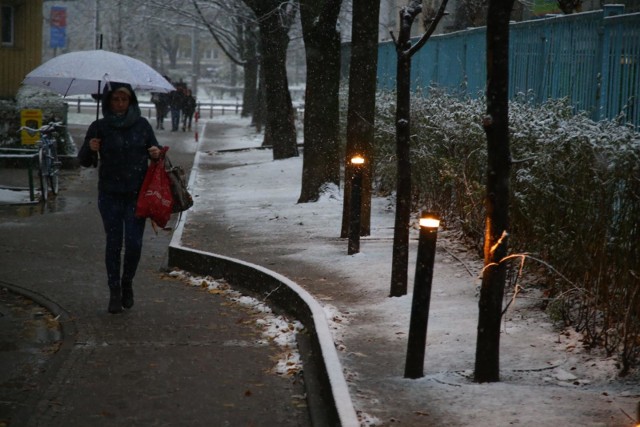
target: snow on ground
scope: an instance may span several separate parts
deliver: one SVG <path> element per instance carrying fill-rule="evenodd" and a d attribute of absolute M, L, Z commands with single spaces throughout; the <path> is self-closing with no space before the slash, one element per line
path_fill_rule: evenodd
<path fill-rule="evenodd" d="M 169 273 L 170 276 L 181 280 L 195 287 L 205 288 L 210 294 L 220 294 L 231 301 L 252 311 L 256 316 L 255 324 L 262 332 L 264 340 L 275 343 L 282 350 L 274 368 L 274 372 L 280 375 L 292 376 L 302 372 L 302 360 L 297 349 L 296 336 L 299 331 L 303 329 L 303 325 L 297 320 L 291 320 L 279 315 L 275 315 L 267 305 L 252 297 L 246 296 L 234 290 L 223 280 L 209 277 L 193 276 L 184 271 L 177 270 Z M 267 345 L 266 341 L 258 341 L 256 345 Z"/>
<path fill-rule="evenodd" d="M 230 150 L 259 146 L 263 138 L 251 133 L 248 120 L 226 115 L 212 120 L 239 125 L 222 135 L 206 136 L 217 139 L 216 149 L 200 157 L 201 169 L 209 171 L 215 161 L 222 159 L 226 168 L 196 176 L 192 191 L 211 195 L 200 198 L 190 215 L 201 218 L 212 215 L 232 219 L 228 226 L 238 230 L 249 230 L 259 223 L 261 231 L 255 243 L 284 242 L 291 263 L 317 266 L 344 280 L 345 294 L 337 298 L 319 286 L 309 290 L 325 307 L 362 425 L 452 425 L 499 426 L 516 424 L 537 426 L 576 425 L 609 426 L 631 426 L 640 393 L 637 376 L 619 380 L 615 358 L 582 348 L 579 334 L 556 329 L 547 315 L 538 309 L 539 290 L 526 287 L 505 315 L 501 339 L 501 382 L 491 384 L 476 384 L 472 381 L 478 311 L 476 287 L 482 266 L 480 259 L 460 244 L 453 230 L 440 230 L 434 277 L 425 362 L 425 377 L 417 380 L 403 379 L 403 372 L 415 265 L 417 230 L 412 231 L 409 294 L 398 298 L 388 298 L 393 235 L 394 211 L 392 201 L 382 197 L 373 199 L 371 237 L 361 238 L 361 253 L 346 256 L 346 242 L 339 239 L 343 196 L 338 188 L 331 189 L 316 203 L 298 204 L 303 157 L 273 161 L 271 151 L 257 149 L 238 151 Z"/>
<path fill-rule="evenodd" d="M 0 204 L 27 204 L 34 203 L 30 198 L 30 194 L 28 189 L 2 188 L 0 188 Z M 36 203 L 40 193 L 36 193 L 35 197 Z"/>
<path fill-rule="evenodd" d="M 290 240 L 290 262 L 312 263 L 341 278 L 348 292 L 344 300 L 322 291 L 322 286 L 309 290 L 324 307 L 362 425 L 402 425 L 501 426 L 516 425 L 557 427 L 566 425 L 630 427 L 640 398 L 640 387 L 637 374 L 625 379 L 618 379 L 616 359 L 584 348 L 578 333 L 556 329 L 546 314 L 537 309 L 537 289 L 526 289 L 509 309 L 504 319 L 501 340 L 501 382 L 491 384 L 472 383 L 477 319 L 477 287 L 481 261 L 460 244 L 452 230 L 440 230 L 434 275 L 425 364 L 425 377 L 417 380 L 403 379 L 403 370 L 411 302 L 417 231 L 413 229 L 410 255 L 409 294 L 398 298 L 388 298 L 394 210 L 392 200 L 377 197 L 373 200 L 371 237 L 361 238 L 361 253 L 346 256 L 346 241 L 338 239 L 342 208 L 342 194 L 338 188 L 330 189 L 317 203 L 297 204 L 302 168 L 302 157 L 273 161 L 269 150 L 256 150 L 210 152 L 201 157 L 204 167 L 214 156 L 224 156 L 225 163 L 233 166 L 215 172 L 215 180 L 200 174 L 193 182 L 193 192 L 214 191 L 214 198 L 199 198 L 190 215 L 225 215 L 233 219 L 232 227 L 249 229 L 259 221 L 266 242 L 278 236 Z M 206 286 L 210 293 L 221 293 L 256 312 L 256 323 L 263 329 L 264 339 L 276 342 L 282 349 L 282 356 L 273 369 L 282 374 L 296 374 L 300 368 L 300 359 L 295 348 L 295 335 L 301 326 L 298 322 L 276 317 L 260 302 L 231 291 L 227 284 L 210 278 L 190 277 L 186 272 L 175 272 L 194 286 Z M 217 116 L 212 120 L 236 125 L 215 149 L 234 149 L 260 146 L 262 137 L 251 132 L 247 120 L 234 116 Z M 69 113 L 69 123 L 88 125 L 95 115 Z M 0 198 L 17 196 L 3 191 Z"/>

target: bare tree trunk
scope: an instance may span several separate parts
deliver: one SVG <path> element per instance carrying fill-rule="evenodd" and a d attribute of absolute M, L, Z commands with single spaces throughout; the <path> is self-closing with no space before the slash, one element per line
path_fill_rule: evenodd
<path fill-rule="evenodd" d="M 409 229 L 411 210 L 411 173 L 410 150 L 410 85 L 411 57 L 427 42 L 445 13 L 447 0 L 443 0 L 429 27 L 416 44 L 412 46 L 410 37 L 411 29 L 416 17 L 422 10 L 422 0 L 412 0 L 410 4 L 400 10 L 400 29 L 398 38 L 396 42 L 397 60 L 397 89 L 396 134 L 397 172 L 396 203 L 396 213 L 395 217 L 390 296 L 401 296 L 407 294 L 407 286 L 409 243 Z"/>
<path fill-rule="evenodd" d="M 335 29 L 340 8 L 341 0 L 299 0 L 307 66 L 307 78 L 305 94 L 304 133 L 304 153 L 301 192 L 298 203 L 317 202 L 325 185 L 330 184 L 339 185 L 340 177 L 339 110 L 340 56 L 340 33 Z"/>
<path fill-rule="evenodd" d="M 397 55 L 397 77 L 396 135 L 397 177 L 393 252 L 392 257 L 391 287 L 390 296 L 401 296 L 407 294 L 409 238 L 409 228 L 411 208 L 411 173 L 410 150 L 410 85 L 411 57 L 408 53 L 411 46 L 410 35 L 412 26 L 416 16 L 421 12 L 421 2 L 415 0 L 411 5 L 400 12 L 400 29 L 396 47 Z"/>
<path fill-rule="evenodd" d="M 346 238 L 348 235 L 351 194 L 351 177 L 353 173 L 350 160 L 356 154 L 362 155 L 366 160 L 363 170 L 360 236 L 370 235 L 371 212 L 371 199 L 372 195 L 371 180 L 374 162 L 372 145 L 374 134 L 375 101 L 377 74 L 378 42 L 378 28 L 380 5 L 380 0 L 353 0 L 353 9 L 351 55 L 349 73 L 349 94 L 347 122 L 347 141 L 344 176 L 344 192 L 341 237 Z"/>
<path fill-rule="evenodd" d="M 244 85 L 243 98 L 242 117 L 249 117 L 255 113 L 258 95 L 258 61 L 256 57 L 246 60 L 244 67 Z"/>
<path fill-rule="evenodd" d="M 499 359 L 500 329 L 506 272 L 506 266 L 500 261 L 507 255 L 508 247 L 509 211 L 509 180 L 511 165 L 508 126 L 509 23 L 513 0 L 489 0 L 487 34 L 487 114 L 484 119 L 483 123 L 487 139 L 488 159 L 486 205 L 486 218 L 484 252 L 484 269 L 480 294 L 478 327 L 474 381 L 479 382 L 492 382 L 499 381 Z"/>
<path fill-rule="evenodd" d="M 256 102 L 254 108 L 254 113 L 252 117 L 252 125 L 255 126 L 256 130 L 258 133 L 262 131 L 262 128 L 265 124 L 265 114 L 266 107 L 264 81 L 264 74 L 262 65 L 260 61 L 258 61 L 258 82 L 256 98 Z M 265 133 L 265 139 L 267 139 L 267 133 Z M 263 146 L 265 141 L 263 139 Z"/>
<path fill-rule="evenodd" d="M 287 47 L 289 42 L 288 31 L 290 27 L 292 16 L 288 8 L 289 2 L 278 0 L 243 0 L 252 9 L 258 18 L 260 33 L 262 60 L 260 65 L 263 67 L 266 99 L 266 126 L 264 143 L 273 146 L 273 160 L 283 159 L 298 156 L 297 139 L 292 102 L 289 90 L 286 69 L 286 59 Z"/>

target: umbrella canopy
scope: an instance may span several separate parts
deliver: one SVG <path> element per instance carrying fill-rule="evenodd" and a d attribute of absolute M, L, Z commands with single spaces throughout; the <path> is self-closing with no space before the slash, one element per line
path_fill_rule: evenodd
<path fill-rule="evenodd" d="M 107 84 L 112 82 L 127 83 L 131 85 L 134 90 L 145 90 L 157 92 L 169 92 L 175 89 L 162 75 L 143 62 L 129 56 L 103 50 L 92 50 L 71 52 L 55 57 L 28 73 L 22 83 L 49 89 L 62 95 L 93 94 L 98 93 Z"/>

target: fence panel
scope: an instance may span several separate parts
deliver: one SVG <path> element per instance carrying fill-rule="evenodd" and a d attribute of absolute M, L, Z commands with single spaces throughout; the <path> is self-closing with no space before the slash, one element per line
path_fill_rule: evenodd
<path fill-rule="evenodd" d="M 604 27 L 603 66 L 603 80 L 600 106 L 602 116 L 606 118 L 614 118 L 621 113 L 625 115 L 627 120 L 640 127 L 640 71 L 639 67 L 640 61 L 640 13 L 629 15 L 623 15 L 605 18 Z"/>
<path fill-rule="evenodd" d="M 395 47 L 393 41 L 388 41 L 379 44 L 378 51 L 377 74 L 377 85 L 379 90 L 389 91 L 390 90 L 395 90 L 396 84 L 396 77 L 397 69 L 396 71 L 397 57 Z"/>
<path fill-rule="evenodd" d="M 624 5 L 607 5 L 603 10 L 511 24 L 510 43 L 510 73 L 509 92 L 511 99 L 525 95 L 527 100 L 540 103 L 550 99 L 567 98 L 577 111 L 588 111 L 594 119 L 614 118 L 623 112 L 628 122 L 640 127 L 640 13 L 622 15 Z M 484 91 L 486 79 L 486 28 L 478 28 L 444 35 L 433 36 L 413 58 L 412 67 L 413 89 L 439 86 L 452 93 L 476 97 Z M 393 41 L 379 44 L 378 73 L 379 89 L 395 89 L 396 55 Z"/>
<path fill-rule="evenodd" d="M 467 76 L 467 89 L 468 95 L 475 98 L 485 93 L 486 82 L 486 28 L 479 28 L 466 31 L 467 39 L 467 66 L 466 70 Z"/>

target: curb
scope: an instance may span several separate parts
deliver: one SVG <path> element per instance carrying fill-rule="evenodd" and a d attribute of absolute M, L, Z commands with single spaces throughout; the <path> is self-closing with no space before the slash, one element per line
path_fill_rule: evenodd
<path fill-rule="evenodd" d="M 233 287 L 269 300 L 270 304 L 301 321 L 305 326 L 307 334 L 298 334 L 298 342 L 303 363 L 305 386 L 307 390 L 312 425 L 355 427 L 360 426 L 356 414 L 323 308 L 307 291 L 288 278 L 260 266 L 225 256 L 183 247 L 178 243 L 181 232 L 174 235 L 169 247 L 168 264 L 170 268 L 176 267 L 196 274 L 209 275 L 215 278 L 224 277 Z"/>
<path fill-rule="evenodd" d="M 0 281 L 0 286 L 8 289 L 9 291 L 22 296 L 41 306 L 56 317 L 60 326 L 61 344 L 58 350 L 47 364 L 47 368 L 41 375 L 38 381 L 39 387 L 39 391 L 33 394 L 17 412 L 11 421 L 15 425 L 26 425 L 33 414 L 34 410 L 43 396 L 48 385 L 52 384 L 57 374 L 69 357 L 74 346 L 77 333 L 77 328 L 73 319 L 65 309 L 49 298 L 37 292 L 28 289 L 16 284 Z"/>
<path fill-rule="evenodd" d="M 167 268 L 177 268 L 197 274 L 224 278 L 236 288 L 262 297 L 262 301 L 268 299 L 271 305 L 302 322 L 307 333 L 299 333 L 297 339 L 301 357 L 303 361 L 304 379 L 312 425 L 325 426 L 360 427 L 359 423 L 325 313 L 321 305 L 301 286 L 284 276 L 261 266 L 221 255 L 184 247 L 181 243 L 182 235 L 189 211 L 181 212 L 168 248 L 167 261 Z M 197 150 L 189 180 L 188 187 L 193 187 L 200 160 L 200 154 Z"/>
<path fill-rule="evenodd" d="M 297 340 L 303 362 L 303 374 L 312 426 L 323 426 L 360 427 L 326 316 L 322 306 L 301 286 L 284 276 L 261 266 L 230 257 L 185 247 L 181 244 L 184 227 L 190 211 L 186 211 L 181 213 L 175 226 L 166 259 L 167 268 L 177 268 L 197 274 L 206 275 L 227 280 L 235 288 L 261 297 L 263 301 L 269 300 L 269 305 L 280 310 L 303 323 L 306 333 L 298 333 Z M 199 142 L 187 187 L 192 188 L 195 181 L 200 161 Z M 200 141 L 204 139 L 205 129 L 202 129 Z"/>

